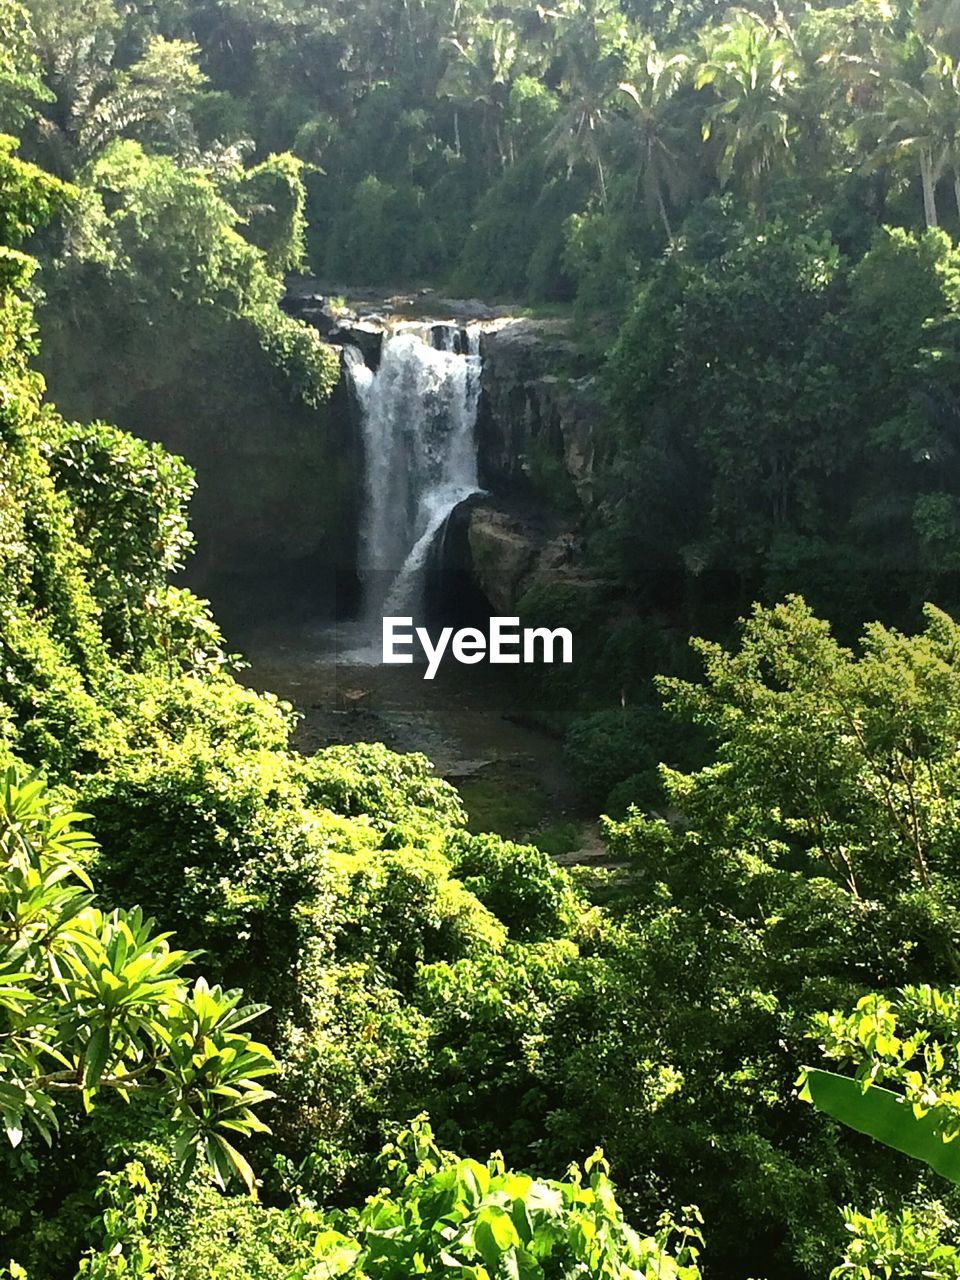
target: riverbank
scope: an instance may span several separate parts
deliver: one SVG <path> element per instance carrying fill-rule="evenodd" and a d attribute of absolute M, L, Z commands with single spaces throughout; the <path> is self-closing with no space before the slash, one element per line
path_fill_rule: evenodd
<path fill-rule="evenodd" d="M 432 760 L 437 772 L 460 790 L 470 815 L 471 830 L 492 830 L 511 839 L 533 839 L 559 855 L 582 844 L 582 828 L 593 815 L 584 812 L 556 737 L 511 718 L 520 701 L 523 668 L 442 664 L 434 681 L 424 681 L 419 666 L 381 666 L 338 655 L 335 636 L 328 624 L 312 622 L 280 622 L 239 629 L 230 637 L 231 647 L 240 647 L 250 665 L 239 677 L 252 688 L 271 691 L 293 704 L 300 718 L 292 744 L 305 755 L 334 743 L 379 742 L 398 752 L 421 752 Z"/>

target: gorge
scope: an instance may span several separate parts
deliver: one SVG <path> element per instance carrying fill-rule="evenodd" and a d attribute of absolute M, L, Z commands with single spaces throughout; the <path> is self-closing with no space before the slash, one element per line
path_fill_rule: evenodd
<path fill-rule="evenodd" d="M 597 359 L 586 352 L 572 322 L 563 318 L 527 318 L 480 303 L 419 294 L 349 293 L 305 280 L 292 282 L 282 305 L 340 351 L 341 377 L 331 400 L 315 409 L 293 400 L 252 343 L 230 341 L 206 319 L 167 326 L 164 317 L 131 311 L 121 339 L 90 340 L 97 316 L 84 316 L 82 327 L 67 309 L 49 309 L 44 316 L 43 371 L 53 397 L 75 419 L 103 417 L 182 455 L 198 475 L 190 516 L 197 543 L 184 571 L 187 584 L 211 600 L 227 627 L 282 615 L 342 620 L 371 618 L 392 590 L 398 600 L 423 590 L 429 549 L 448 514 L 459 508 L 443 543 L 469 590 L 475 588 L 495 612 L 510 613 L 532 583 L 562 566 L 564 541 L 595 503 L 595 468 L 602 454 L 600 401 L 595 382 Z M 423 430 L 411 423 L 421 413 Z"/>

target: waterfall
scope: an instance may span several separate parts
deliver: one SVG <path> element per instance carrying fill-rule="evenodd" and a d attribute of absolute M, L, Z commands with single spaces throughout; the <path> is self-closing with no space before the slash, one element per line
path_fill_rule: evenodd
<path fill-rule="evenodd" d="M 453 508 L 478 490 L 475 430 L 480 380 L 479 334 L 467 329 L 466 351 L 461 350 L 463 330 L 453 325 L 401 323 L 385 334 L 378 371 L 371 372 L 354 349 L 345 350 L 345 367 L 360 409 L 365 463 L 365 492 L 360 534 L 360 570 L 363 587 L 363 619 L 369 635 L 378 637 L 383 615 L 408 615 L 422 621 L 425 578 L 432 543 Z"/>

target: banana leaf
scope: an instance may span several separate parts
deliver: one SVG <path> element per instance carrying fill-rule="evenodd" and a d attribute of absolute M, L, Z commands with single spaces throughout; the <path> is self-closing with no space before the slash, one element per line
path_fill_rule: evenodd
<path fill-rule="evenodd" d="M 806 1068 L 800 1097 L 812 1103 L 817 1109 L 857 1131 L 869 1136 L 902 1153 L 922 1161 L 951 1182 L 960 1184 L 960 1140 L 945 1142 L 938 1129 L 936 1116 L 931 1111 L 919 1118 L 914 1115 L 911 1105 L 899 1094 L 875 1085 L 871 1086 L 864 1092 L 860 1083 L 853 1078 L 823 1070 Z"/>

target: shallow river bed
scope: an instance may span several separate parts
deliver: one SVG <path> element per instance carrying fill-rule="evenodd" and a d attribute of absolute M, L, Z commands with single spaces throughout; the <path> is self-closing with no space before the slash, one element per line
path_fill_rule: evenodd
<path fill-rule="evenodd" d="M 332 743 L 381 742 L 395 751 L 426 753 L 439 773 L 460 788 L 471 811 L 471 827 L 485 826 L 513 838 L 580 817 L 574 797 L 574 784 L 563 764 L 560 742 L 546 733 L 511 718 L 519 700 L 523 669 L 444 663 L 432 681 L 425 681 L 421 666 L 386 666 L 364 661 L 348 641 L 328 626 L 309 624 L 260 626 L 230 636 L 231 646 L 240 648 L 250 665 L 239 677 L 253 688 L 272 691 L 293 704 L 302 717 L 293 744 L 307 754 Z"/>

